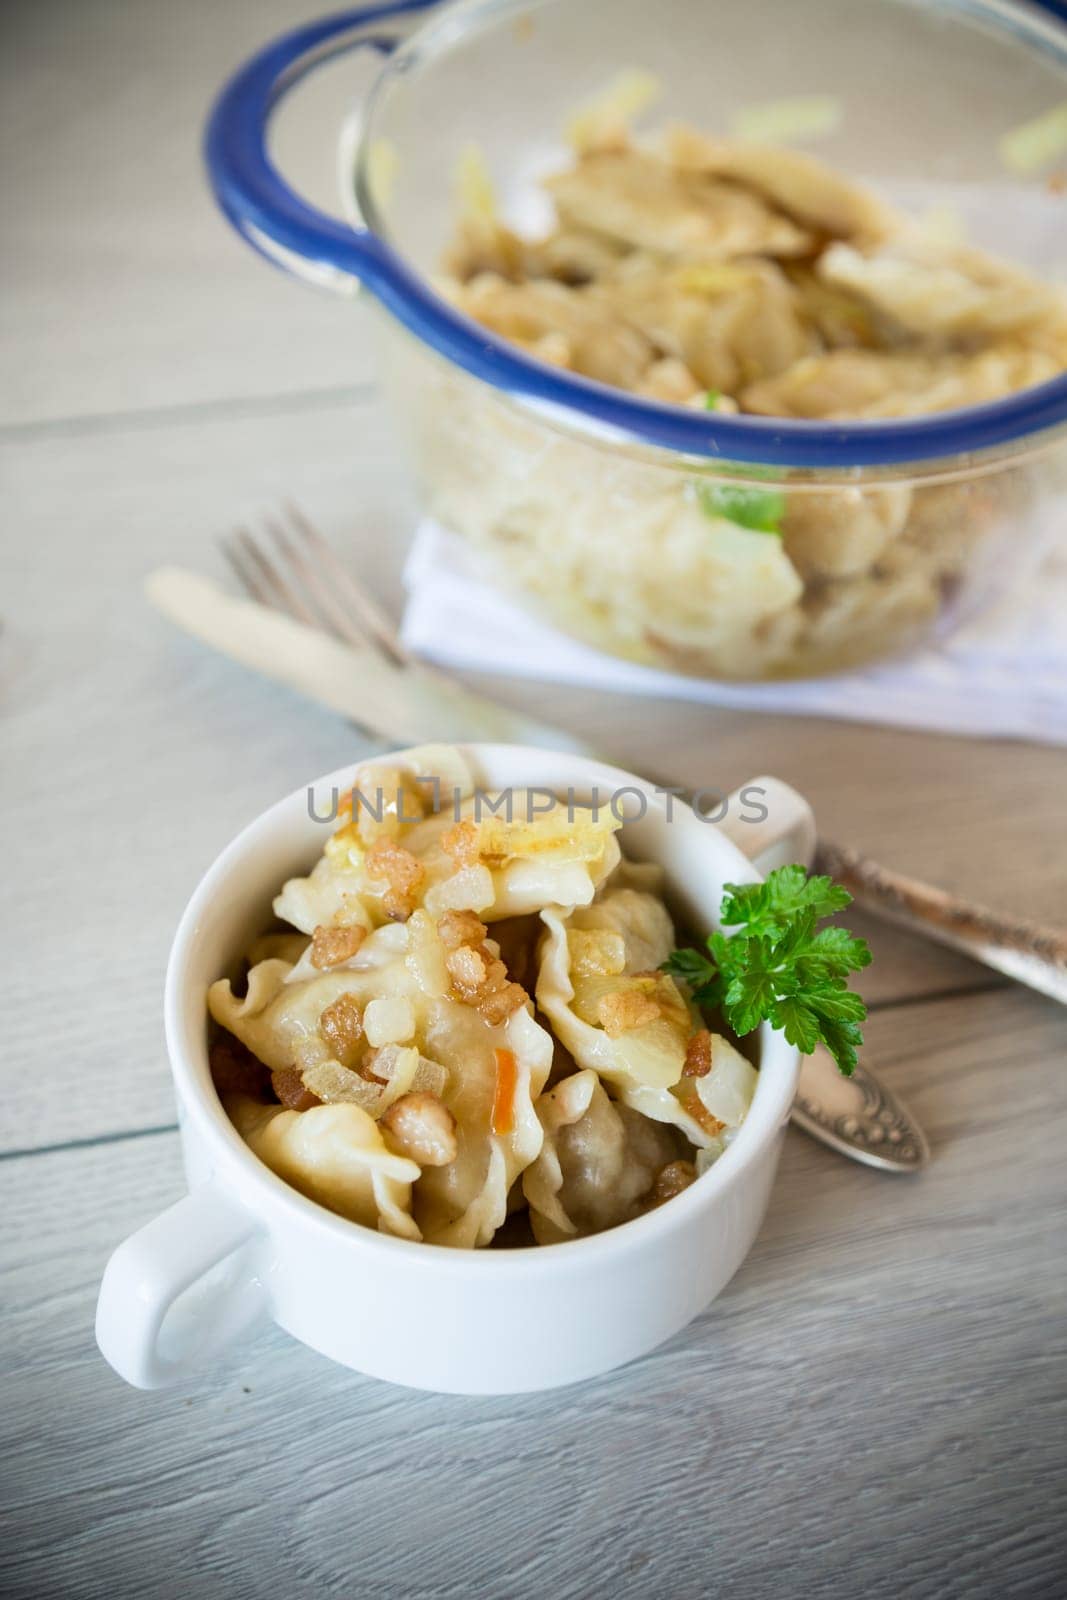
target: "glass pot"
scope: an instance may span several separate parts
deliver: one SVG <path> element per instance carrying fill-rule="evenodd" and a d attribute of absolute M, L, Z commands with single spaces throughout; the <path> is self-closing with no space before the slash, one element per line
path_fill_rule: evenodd
<path fill-rule="evenodd" d="M 969 194 L 974 240 L 1048 278 L 1047 220 L 1042 250 L 1017 208 L 1066 204 L 1033 179 L 1012 178 L 997 153 L 1006 133 L 1067 97 L 1067 37 L 1062 8 L 978 0 L 594 0 L 395 0 L 310 23 L 266 47 L 232 77 L 213 110 L 205 148 L 218 204 L 251 244 L 291 272 L 349 295 L 361 283 L 386 311 L 383 369 L 398 419 L 410 435 L 425 507 L 471 546 L 497 581 L 573 635 L 624 658 L 712 678 L 753 680 L 834 672 L 898 653 L 970 615 L 1041 551 L 1067 432 L 1067 376 L 967 409 L 881 422 L 815 422 L 701 411 L 642 398 L 542 363 L 458 312 L 434 285 L 454 224 L 454 177 L 464 150 L 480 148 L 507 209 L 551 163 L 565 119 L 620 72 L 639 67 L 662 81 L 661 116 L 718 132 L 750 102 L 832 95 L 840 125 L 816 147 L 828 164 L 898 195 L 920 184 L 926 204 Z M 381 55 L 380 71 L 343 137 L 345 221 L 310 206 L 283 179 L 267 151 L 268 125 L 280 97 L 325 58 L 359 46 Z M 772 504 L 775 532 L 760 531 L 720 508 Z"/>

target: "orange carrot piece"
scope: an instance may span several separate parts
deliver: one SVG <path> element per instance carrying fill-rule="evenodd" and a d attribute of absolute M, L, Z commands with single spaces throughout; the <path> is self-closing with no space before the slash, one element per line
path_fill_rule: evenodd
<path fill-rule="evenodd" d="M 493 1134 L 506 1135 L 513 1131 L 515 1112 L 515 1097 L 517 1085 L 517 1065 L 514 1053 L 506 1048 L 495 1048 L 496 1082 L 491 1124 Z"/>

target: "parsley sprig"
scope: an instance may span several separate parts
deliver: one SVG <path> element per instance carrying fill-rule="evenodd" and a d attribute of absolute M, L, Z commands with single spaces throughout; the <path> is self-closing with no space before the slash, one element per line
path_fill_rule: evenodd
<path fill-rule="evenodd" d="M 699 1006 L 719 1010 L 737 1035 L 750 1034 L 764 1019 L 783 1031 L 788 1041 L 808 1055 L 821 1040 L 847 1077 L 856 1066 L 866 1008 L 860 996 L 847 988 L 848 974 L 866 967 L 872 958 L 866 941 L 837 926 L 818 928 L 816 924 L 851 904 L 851 895 L 827 876 L 810 876 L 800 864 L 776 868 L 762 884 L 726 885 L 720 914 L 723 927 L 737 929 L 731 936 L 717 931 L 707 936 L 706 951 L 684 948 L 674 951 L 663 968 L 686 982 Z"/>

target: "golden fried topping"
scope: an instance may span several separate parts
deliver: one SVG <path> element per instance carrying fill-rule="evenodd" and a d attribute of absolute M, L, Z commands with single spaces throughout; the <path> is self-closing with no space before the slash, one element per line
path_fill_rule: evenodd
<path fill-rule="evenodd" d="M 468 818 L 457 823 L 445 833 L 442 839 L 442 847 L 459 868 L 476 865 L 479 860 L 479 834 L 476 825 Z"/>
<path fill-rule="evenodd" d="M 458 998 L 472 1004 L 486 983 L 489 969 L 486 959 L 479 950 L 465 944 L 447 954 L 446 965 Z"/>
<path fill-rule="evenodd" d="M 362 926 L 336 927 L 319 925 L 314 928 L 310 956 L 311 964 L 321 970 L 334 967 L 350 959 L 358 952 L 366 937 L 366 931 Z"/>
<path fill-rule="evenodd" d="M 528 997 L 526 990 L 518 983 L 506 982 L 499 987 L 489 990 L 478 1001 L 478 1009 L 487 1022 L 493 1025 L 503 1022 L 514 1012 L 527 1003 Z"/>
<path fill-rule="evenodd" d="M 368 850 L 366 858 L 367 871 L 372 878 L 384 880 L 388 887 L 382 898 L 382 905 L 387 917 L 395 921 L 405 921 L 416 907 L 417 892 L 425 877 L 425 869 L 410 851 L 386 837 L 382 837 Z"/>
<path fill-rule="evenodd" d="M 271 1075 L 272 1087 L 277 1098 L 285 1108 L 298 1111 L 303 1111 L 322 1103 L 318 1096 L 304 1086 L 300 1070 L 293 1065 L 280 1069 L 275 1069 Z"/>
<path fill-rule="evenodd" d="M 455 951 L 465 946 L 478 947 L 485 938 L 488 930 L 486 926 L 472 910 L 448 910 L 441 915 L 438 924 L 438 935 L 446 951 Z"/>
<path fill-rule="evenodd" d="M 344 994 L 322 1011 L 319 1020 L 319 1033 L 341 1065 L 351 1068 L 356 1067 L 363 1036 L 362 1017 L 358 1003 L 352 994 Z"/>
<path fill-rule="evenodd" d="M 477 947 L 464 943 L 449 951 L 445 964 L 451 978 L 455 998 L 477 1009 L 487 1022 L 494 1025 L 502 1022 L 528 1000 L 528 994 L 522 986 L 509 980 L 506 966 L 484 942 Z M 457 918 L 470 917 L 477 922 L 472 913 L 446 913 Z"/>
<path fill-rule="evenodd" d="M 415 1091 L 401 1096 L 381 1116 L 379 1126 L 385 1131 L 391 1150 L 414 1160 L 422 1167 L 441 1167 L 455 1160 L 458 1149 L 455 1118 L 439 1098 L 428 1091 Z"/>
<path fill-rule="evenodd" d="M 703 1028 L 691 1038 L 687 1045 L 683 1076 L 693 1078 L 706 1076 L 712 1065 L 711 1035 L 709 1030 Z"/>
<path fill-rule="evenodd" d="M 602 996 L 597 1003 L 597 1017 L 608 1036 L 614 1038 L 655 1021 L 662 1015 L 660 1005 L 653 996 L 636 987 L 631 987 Z"/>

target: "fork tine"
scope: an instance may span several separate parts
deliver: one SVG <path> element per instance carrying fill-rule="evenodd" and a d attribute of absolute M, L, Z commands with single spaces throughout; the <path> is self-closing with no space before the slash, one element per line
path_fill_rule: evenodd
<path fill-rule="evenodd" d="M 271 606 L 276 605 L 273 596 L 262 582 L 255 570 L 250 565 L 237 544 L 235 535 L 221 537 L 219 542 L 222 553 L 241 586 L 257 602 Z"/>
<path fill-rule="evenodd" d="M 285 562 L 318 613 L 316 621 L 347 643 L 362 650 L 375 647 L 338 599 L 329 582 L 301 545 L 296 544 L 279 519 L 266 517 L 265 526 Z"/>
<path fill-rule="evenodd" d="M 398 631 L 387 614 L 340 560 L 330 544 L 294 503 L 285 501 L 283 508 L 291 523 L 317 561 L 317 566 L 329 581 L 325 586 L 335 604 L 337 592 L 342 592 L 350 608 L 362 622 L 364 633 L 369 633 L 395 663 L 406 666 L 414 664 L 414 658 L 402 643 Z"/>
<path fill-rule="evenodd" d="M 224 547 L 235 571 L 253 597 L 274 608 L 285 611 L 307 625 L 316 626 L 316 619 L 299 592 L 285 577 L 276 564 L 271 562 L 245 527 L 234 531 L 230 545 Z"/>

